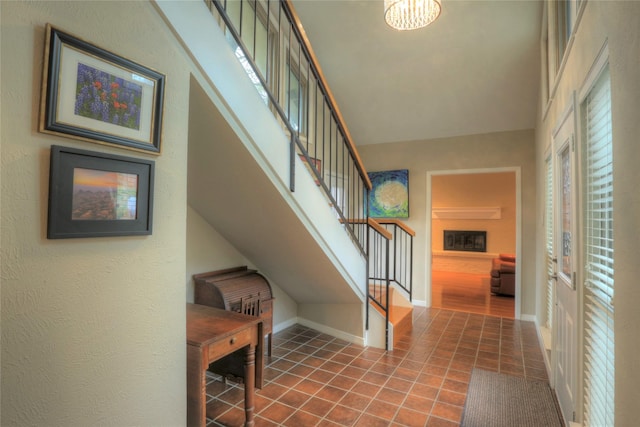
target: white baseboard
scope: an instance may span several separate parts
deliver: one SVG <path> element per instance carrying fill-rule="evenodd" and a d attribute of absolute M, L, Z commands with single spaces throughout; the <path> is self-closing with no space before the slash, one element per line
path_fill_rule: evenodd
<path fill-rule="evenodd" d="M 363 346 L 365 345 L 364 341 L 364 337 L 360 337 L 323 325 L 304 318 L 298 317 L 297 319 L 297 323 L 302 325 L 327 334 L 343 340 L 349 342 Z"/>
<path fill-rule="evenodd" d="M 277 324 L 273 326 L 273 334 L 277 333 L 298 323 L 298 317 L 293 317 Z"/>
<path fill-rule="evenodd" d="M 422 300 L 417 300 L 413 299 L 411 302 L 414 306 L 427 307 L 427 305 L 426 301 Z"/>
<path fill-rule="evenodd" d="M 537 326 L 537 318 L 535 315 L 527 314 L 521 314 L 520 319 L 521 320 L 526 321 L 530 321 L 536 323 Z"/>

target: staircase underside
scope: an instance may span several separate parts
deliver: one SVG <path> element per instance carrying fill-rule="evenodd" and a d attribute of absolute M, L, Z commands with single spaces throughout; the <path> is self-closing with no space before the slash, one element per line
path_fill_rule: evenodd
<path fill-rule="evenodd" d="M 298 303 L 331 303 L 352 304 L 362 302 L 363 297 L 358 295 L 342 274 L 286 199 L 290 195 L 285 183 L 273 181 L 273 176 L 268 175 L 249 151 L 199 84 L 192 78 L 190 97 L 188 175 L 188 203 L 194 209 L 224 237 L 273 281 Z M 317 207 L 328 209 L 328 205 Z"/>

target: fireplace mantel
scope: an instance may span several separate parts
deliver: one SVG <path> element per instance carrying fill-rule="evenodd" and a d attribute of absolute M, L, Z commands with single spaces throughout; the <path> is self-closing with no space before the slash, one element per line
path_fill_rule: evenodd
<path fill-rule="evenodd" d="M 496 220 L 501 219 L 501 207 L 434 207 L 432 210 L 432 219 L 489 219 Z"/>

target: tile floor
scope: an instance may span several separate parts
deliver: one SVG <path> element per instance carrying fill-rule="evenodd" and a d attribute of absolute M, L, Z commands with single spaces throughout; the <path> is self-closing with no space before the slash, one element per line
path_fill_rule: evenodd
<path fill-rule="evenodd" d="M 472 368 L 476 367 L 536 380 L 548 380 L 534 324 L 530 322 L 438 309 L 418 308 L 414 310 L 414 331 L 402 339 L 392 352 L 355 345 L 300 325 L 293 326 L 274 335 L 273 356 L 266 359 L 264 388 L 256 392 L 255 426 L 312 426 L 459 426 Z M 224 384 L 216 375 L 210 375 L 207 387 L 208 400 L 207 407 L 208 426 L 240 426 L 244 423 L 243 388 L 232 383 Z"/>

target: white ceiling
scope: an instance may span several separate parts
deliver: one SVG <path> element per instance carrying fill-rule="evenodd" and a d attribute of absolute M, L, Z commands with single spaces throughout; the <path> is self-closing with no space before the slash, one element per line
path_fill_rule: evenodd
<path fill-rule="evenodd" d="M 438 20 L 423 29 L 412 31 L 395 31 L 383 22 L 383 0 L 292 0 L 355 144 L 359 145 L 440 138 L 444 137 L 534 128 L 539 84 L 540 58 L 539 47 L 542 5 L 538 0 L 503 1 L 465 0 L 442 0 L 442 13 Z"/>

